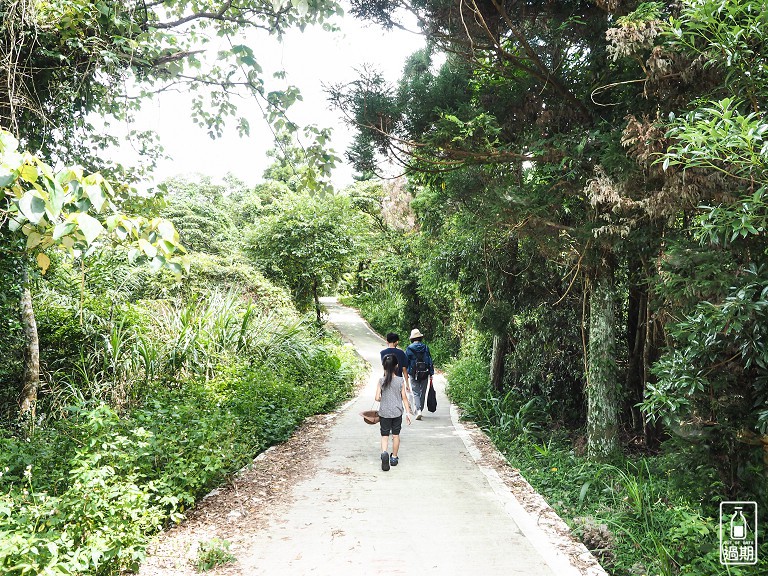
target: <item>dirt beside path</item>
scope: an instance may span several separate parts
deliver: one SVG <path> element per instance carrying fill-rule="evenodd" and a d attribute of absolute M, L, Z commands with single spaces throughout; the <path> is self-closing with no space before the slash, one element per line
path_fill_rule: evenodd
<path fill-rule="evenodd" d="M 266 574 L 390 574 L 514 574 L 538 576 L 605 576 L 605 572 L 554 511 L 505 460 L 476 426 L 459 422 L 459 414 L 443 394 L 444 381 L 437 377 L 438 411 L 402 430 L 401 464 L 385 473 L 378 466 L 378 426 L 365 426 L 357 413 L 370 407 L 376 380 L 373 375 L 357 397 L 334 413 L 309 418 L 287 442 L 267 450 L 224 485 L 204 498 L 180 525 L 159 535 L 149 549 L 140 576 L 197 575 L 193 565 L 199 545 L 215 539 L 228 541 L 236 562 L 205 572 L 215 576 Z M 326 298 L 330 321 L 370 363 L 376 362 L 383 341 L 353 311 Z"/>

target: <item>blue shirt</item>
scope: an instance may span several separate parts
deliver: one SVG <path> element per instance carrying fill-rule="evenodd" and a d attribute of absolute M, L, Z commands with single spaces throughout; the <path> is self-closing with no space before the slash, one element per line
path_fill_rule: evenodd
<path fill-rule="evenodd" d="M 394 373 L 400 376 L 404 377 L 402 370 L 405 366 L 406 370 L 408 367 L 406 354 L 402 349 L 398 348 L 392 348 L 388 347 L 380 351 L 382 362 L 386 355 L 390 354 L 394 354 L 398 361 L 398 368 Z"/>
<path fill-rule="evenodd" d="M 415 367 L 417 360 L 417 353 L 422 354 L 423 352 L 423 360 L 428 366 L 429 375 L 434 375 L 434 366 L 428 346 L 422 342 L 416 341 L 409 345 L 406 351 L 408 373 L 411 379 L 415 380 Z"/>

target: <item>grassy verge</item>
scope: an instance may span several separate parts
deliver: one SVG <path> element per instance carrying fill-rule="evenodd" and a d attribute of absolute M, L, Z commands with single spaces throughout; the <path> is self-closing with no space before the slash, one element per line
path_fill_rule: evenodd
<path fill-rule="evenodd" d="M 490 394 L 487 363 L 475 358 L 463 358 L 448 367 L 449 397 L 462 408 L 465 417 L 478 423 L 508 460 L 551 505 L 595 555 L 610 574 L 617 576 L 714 576 L 718 575 L 753 576 L 768 574 L 768 533 L 763 526 L 757 542 L 762 543 L 759 565 L 727 568 L 719 563 L 719 503 L 725 493 L 715 474 L 706 467 L 690 465 L 683 446 L 670 446 L 660 455 L 629 458 L 611 463 L 592 462 L 580 455 L 565 432 L 553 430 L 543 406 L 534 398 L 522 398 L 513 391 L 501 396 Z"/>
<path fill-rule="evenodd" d="M 336 339 L 313 340 L 298 356 L 276 350 L 260 359 L 252 355 L 244 362 L 217 368 L 212 378 L 190 372 L 184 381 L 162 380 L 136 407 L 119 412 L 98 399 L 69 404 L 66 416 L 39 428 L 27 438 L 0 431 L 0 571 L 4 574 L 115 574 L 138 569 L 150 536 L 169 523 L 177 521 L 195 501 L 270 445 L 283 440 L 309 415 L 328 411 L 350 395 L 359 366 L 357 358 Z"/>

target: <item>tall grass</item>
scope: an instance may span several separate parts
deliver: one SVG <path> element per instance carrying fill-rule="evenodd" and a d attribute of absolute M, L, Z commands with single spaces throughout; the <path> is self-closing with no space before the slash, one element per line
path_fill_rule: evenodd
<path fill-rule="evenodd" d="M 234 365 L 242 364 L 282 374 L 288 372 L 301 376 L 310 372 L 322 334 L 313 323 L 289 311 L 277 312 L 257 309 L 254 304 L 235 293 L 213 291 L 188 304 L 164 301 L 145 303 L 144 313 L 152 320 L 141 325 L 131 324 L 118 314 L 116 320 L 91 336 L 94 345 L 81 347 L 77 358 L 70 359 L 69 366 L 52 372 L 52 398 L 58 406 L 86 398 L 104 401 L 118 408 L 134 406 L 157 384 L 172 386 L 191 378 L 214 379 Z"/>
<path fill-rule="evenodd" d="M 396 290 L 383 289 L 375 293 L 355 298 L 353 304 L 359 308 L 363 317 L 378 333 L 383 334 L 393 331 L 400 333 L 401 337 L 405 340 L 404 334 L 408 333 L 411 327 L 402 324 L 406 302 L 403 296 Z"/>
<path fill-rule="evenodd" d="M 261 310 L 235 294 L 213 292 L 190 305 L 144 304 L 153 321 L 133 323 L 116 308 L 115 322 L 103 324 L 76 358 L 53 373 L 48 405 L 54 414 L 28 438 L 17 437 L 0 428 L 0 573 L 11 575 L 80 573 L 111 576 L 137 570 L 150 536 L 164 525 L 177 520 L 197 499 L 247 463 L 261 450 L 288 437 L 306 416 L 330 410 L 349 395 L 362 368 L 359 359 L 338 341 L 320 332 L 311 319 L 306 321 L 288 310 L 281 314 Z"/>

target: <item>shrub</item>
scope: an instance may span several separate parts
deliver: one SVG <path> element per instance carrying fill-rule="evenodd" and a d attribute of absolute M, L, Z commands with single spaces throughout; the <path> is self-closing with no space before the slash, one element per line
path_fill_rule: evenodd
<path fill-rule="evenodd" d="M 125 570 L 135 570 L 142 559 L 149 536 L 169 522 L 178 521 L 185 510 L 228 475 L 242 467 L 266 447 L 287 438 L 301 420 L 312 413 L 328 410 L 349 396 L 360 361 L 341 343 L 313 333 L 304 336 L 310 355 L 295 378 L 286 379 L 263 363 L 232 365 L 213 379 L 195 378 L 165 389 L 157 386 L 142 405 L 120 414 L 105 404 L 84 401 L 68 410 L 68 417 L 39 428 L 28 440 L 0 431 L 0 572 L 10 575 L 83 573 L 113 575 Z M 277 349 L 272 360 L 291 358 Z"/>
<path fill-rule="evenodd" d="M 541 398 L 526 396 L 513 388 L 502 395 L 490 392 L 487 362 L 471 354 L 454 361 L 448 368 L 448 394 L 463 410 L 464 415 L 486 430 L 494 443 L 507 458 L 596 554 L 610 574 L 621 576 L 643 574 L 667 576 L 739 576 L 766 572 L 768 559 L 762 549 L 760 565 L 753 567 L 724 567 L 719 563 L 718 515 L 719 503 L 727 493 L 715 466 L 701 465 L 702 455 L 680 448 L 686 444 L 671 439 L 662 454 L 614 464 L 595 463 L 578 456 L 563 432 L 547 429 L 547 411 Z M 768 531 L 762 526 L 757 540 L 764 543 Z"/>

